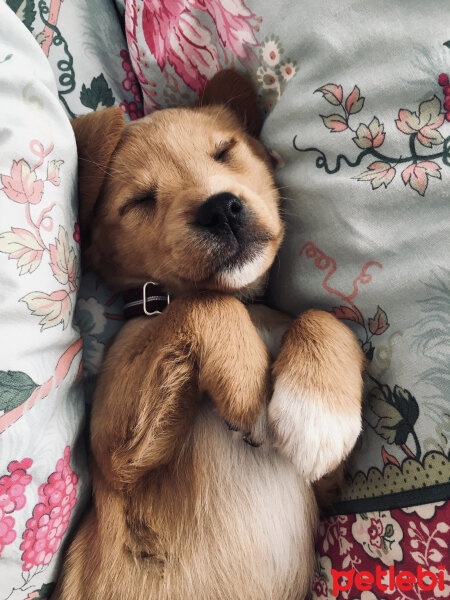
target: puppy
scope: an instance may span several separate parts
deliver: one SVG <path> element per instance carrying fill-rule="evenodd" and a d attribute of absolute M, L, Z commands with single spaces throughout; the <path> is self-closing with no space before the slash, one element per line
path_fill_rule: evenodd
<path fill-rule="evenodd" d="M 73 123 L 80 153 L 80 219 L 86 258 L 111 285 L 119 289 L 140 288 L 148 281 L 157 281 L 172 298 L 160 316 L 134 318 L 122 328 L 105 358 L 94 399 L 91 424 L 91 467 L 94 500 L 68 550 L 53 600 L 297 600 L 306 597 L 313 569 L 313 539 L 318 511 L 312 485 L 338 467 L 352 448 L 360 432 L 363 355 L 351 331 L 328 313 L 310 310 L 294 320 L 260 304 L 246 305 L 241 301 L 260 292 L 283 237 L 279 199 L 268 154 L 256 139 L 260 126 L 255 94 L 246 79 L 231 70 L 219 73 L 206 88 L 200 107 L 162 110 L 125 126 L 120 109 L 112 108 L 80 118 Z"/>

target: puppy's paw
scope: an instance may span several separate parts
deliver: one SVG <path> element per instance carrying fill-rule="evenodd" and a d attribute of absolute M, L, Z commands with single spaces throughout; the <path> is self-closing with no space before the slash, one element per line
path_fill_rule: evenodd
<path fill-rule="evenodd" d="M 237 432 L 243 441 L 250 446 L 257 448 L 263 445 L 267 439 L 268 419 L 267 409 L 265 406 L 257 418 L 254 425 L 250 431 L 241 431 L 238 426 L 228 421 L 224 421 L 230 431 Z"/>
<path fill-rule="evenodd" d="M 289 327 L 284 336 L 280 353 L 273 366 L 274 392 L 269 408 L 269 420 L 280 449 L 295 465 L 305 478 L 312 482 L 333 470 L 350 452 L 361 430 L 362 371 L 364 367 L 364 356 L 357 340 L 351 330 L 327 312 L 310 310 L 298 317 Z"/>
<path fill-rule="evenodd" d="M 286 376 L 281 375 L 276 380 L 273 396 L 268 409 L 270 426 L 277 445 L 282 453 L 292 462 L 299 472 L 307 481 L 314 482 L 337 467 L 346 457 L 353 447 L 361 431 L 361 414 L 357 407 L 352 410 L 333 410 L 333 398 L 322 398 L 318 392 L 308 392 L 297 386 Z"/>
<path fill-rule="evenodd" d="M 246 432 L 242 439 L 248 444 L 253 447 L 259 447 L 263 445 L 267 438 L 268 422 L 268 418 L 267 407 L 264 407 L 260 414 L 257 418 L 254 425 L 250 431 Z"/>
<path fill-rule="evenodd" d="M 271 358 L 267 348 L 256 330 L 244 305 L 235 298 L 221 295 L 213 296 L 203 296 L 198 302 L 202 319 L 196 318 L 194 335 L 198 338 L 197 351 L 199 370 L 199 388 L 201 392 L 206 392 L 213 403 L 219 416 L 224 420 L 236 426 L 241 432 L 250 432 L 255 427 L 260 415 L 267 407 L 271 392 Z"/>

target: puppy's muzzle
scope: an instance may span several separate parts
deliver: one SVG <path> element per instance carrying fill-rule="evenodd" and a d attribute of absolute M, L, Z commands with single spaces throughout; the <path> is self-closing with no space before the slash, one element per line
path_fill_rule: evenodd
<path fill-rule="evenodd" d="M 229 236 L 231 232 L 239 240 L 239 235 L 245 223 L 247 215 L 245 207 L 239 198 L 228 192 L 222 192 L 209 197 L 200 207 L 197 212 L 196 219 L 196 224 L 205 229 L 216 238 L 223 238 Z"/>

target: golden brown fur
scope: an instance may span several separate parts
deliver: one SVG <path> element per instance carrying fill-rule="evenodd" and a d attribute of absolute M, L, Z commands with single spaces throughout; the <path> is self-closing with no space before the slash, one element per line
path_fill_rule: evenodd
<path fill-rule="evenodd" d="M 205 91 L 203 107 L 165 111 L 125 126 L 119 108 L 90 115 L 73 122 L 80 152 L 81 223 L 85 253 L 90 263 L 115 287 L 126 289 L 156 279 L 177 297 L 156 319 L 138 318 L 125 325 L 107 354 L 95 394 L 91 425 L 93 502 L 69 549 L 53 600 L 300 600 L 306 596 L 312 571 L 314 531 L 317 515 L 313 481 L 325 495 L 332 485 L 324 478 L 346 457 L 359 434 L 362 354 L 351 331 L 327 313 L 312 310 L 294 320 L 262 306 L 246 307 L 238 299 L 259 290 L 281 242 L 283 231 L 270 161 L 263 147 L 248 132 L 258 135 L 254 95 L 246 80 L 229 70 L 215 77 Z M 199 212 L 208 198 L 225 192 L 238 199 L 232 207 L 238 216 L 227 213 L 224 233 L 217 234 L 214 223 L 200 224 Z"/>

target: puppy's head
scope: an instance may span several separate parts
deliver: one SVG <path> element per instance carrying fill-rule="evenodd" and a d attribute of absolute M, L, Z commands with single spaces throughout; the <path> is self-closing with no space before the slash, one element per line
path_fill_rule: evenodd
<path fill-rule="evenodd" d="M 283 227 L 279 215 L 279 197 L 274 184 L 271 162 L 265 150 L 255 137 L 259 132 L 256 99 L 248 81 L 233 71 L 222 71 L 206 87 L 200 107 L 161 110 L 125 126 L 121 110 L 114 107 L 73 121 L 79 151 L 80 223 L 88 262 L 113 286 L 122 289 L 139 286 L 149 280 L 157 281 L 171 292 L 207 289 L 235 291 L 256 287 L 272 264 L 283 235 Z"/>

